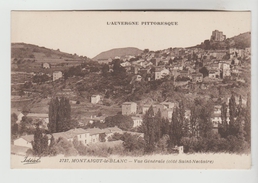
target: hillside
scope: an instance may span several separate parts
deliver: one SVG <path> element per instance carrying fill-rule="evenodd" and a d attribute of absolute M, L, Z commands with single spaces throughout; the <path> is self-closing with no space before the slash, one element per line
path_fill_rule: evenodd
<path fill-rule="evenodd" d="M 250 47 L 251 45 L 251 32 L 245 32 L 247 33 L 243 33 L 228 39 L 230 41 L 234 41 L 234 43 L 235 44 L 231 45 L 237 48 L 243 48 Z"/>
<path fill-rule="evenodd" d="M 93 58 L 93 60 L 98 61 L 96 60 L 104 59 L 113 58 L 117 56 L 122 57 L 128 55 L 136 56 L 137 55 L 142 53 L 142 50 L 141 50 L 137 48 L 131 47 L 127 47 L 125 48 L 117 48 L 113 49 L 103 52 L 102 52 Z"/>
<path fill-rule="evenodd" d="M 221 49 L 236 48 L 243 49 L 247 48 L 251 46 L 251 32 L 245 32 L 247 33 L 242 33 L 236 36 L 232 37 L 220 42 L 216 42 L 208 40 L 208 39 L 203 42 L 200 44 L 195 46 L 189 47 L 186 48 L 201 48 L 207 50 L 211 50 L 209 49 L 216 50 Z"/>
<path fill-rule="evenodd" d="M 22 43 L 12 43 L 11 46 L 11 63 L 12 71 L 34 72 L 43 72 L 39 69 L 42 68 L 42 63 L 46 63 L 50 64 L 51 68 L 46 71 L 51 74 L 53 71 L 57 70 L 61 70 L 61 71 L 68 67 L 78 65 L 86 61 L 90 61 L 90 59 L 85 56 L 79 56 L 75 54 L 71 54 L 63 52 L 62 52 L 58 49 L 56 50 L 38 46 L 37 45 Z"/>
<path fill-rule="evenodd" d="M 81 61 L 87 59 L 87 57 L 85 57 L 79 56 L 75 54 L 71 54 L 63 52 L 62 53 L 59 49 L 55 50 L 43 47 L 40 47 L 36 45 L 23 43 L 12 43 L 11 46 L 11 57 L 13 61 L 18 61 L 19 59 L 21 63 L 23 61 L 25 60 L 37 62 L 60 63 L 64 62 L 77 61 Z"/>

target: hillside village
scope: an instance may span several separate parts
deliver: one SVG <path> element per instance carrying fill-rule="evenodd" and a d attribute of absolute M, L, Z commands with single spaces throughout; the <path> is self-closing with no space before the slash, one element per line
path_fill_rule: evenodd
<path fill-rule="evenodd" d="M 147 143 L 143 127 L 147 117 L 150 116 L 150 108 L 153 112 L 152 117 L 160 114 L 160 118 L 165 120 L 172 125 L 176 114 L 182 114 L 183 124 L 193 121 L 194 110 L 193 106 L 199 106 L 200 110 L 210 110 L 208 121 L 212 124 L 211 129 L 214 134 L 220 134 L 220 127 L 225 121 L 228 125 L 232 120 L 232 101 L 240 108 L 246 109 L 249 107 L 251 80 L 251 50 L 250 45 L 241 47 L 236 38 L 227 39 L 223 32 L 214 29 L 210 38 L 199 45 L 188 48 L 168 48 L 163 50 L 153 51 L 146 49 L 134 55 L 129 53 L 122 55 L 103 58 L 99 55 L 94 61 L 86 57 L 63 53 L 58 50 L 36 49 L 32 45 L 18 44 L 12 44 L 12 77 L 11 84 L 12 94 L 11 99 L 12 111 L 12 125 L 16 124 L 16 133 L 12 135 L 12 149 L 14 154 L 26 154 L 29 149 L 33 149 L 34 134 L 37 126 L 44 131 L 48 144 L 51 144 L 51 138 L 57 140 L 61 137 L 71 143 L 75 138 L 86 147 L 93 146 L 97 144 L 104 144 L 110 148 L 114 147 L 114 143 L 125 144 L 125 137 L 115 139 L 114 136 L 128 134 L 141 141 Z M 63 97 L 69 100 L 69 104 L 71 108 L 71 121 L 75 124 L 71 130 L 54 133 L 49 133 L 48 125 L 50 121 L 50 104 L 53 99 Z M 173 148 L 179 146 L 185 146 L 183 142 L 175 143 Z M 197 130 L 195 137 L 201 136 L 201 132 Z M 157 140 L 158 145 L 165 134 Z M 129 125 L 123 123 L 122 119 L 127 120 Z M 249 37 L 251 33 L 243 33 Z M 21 128 L 25 130 L 18 133 Z M 206 105 L 206 109 L 200 108 Z"/>

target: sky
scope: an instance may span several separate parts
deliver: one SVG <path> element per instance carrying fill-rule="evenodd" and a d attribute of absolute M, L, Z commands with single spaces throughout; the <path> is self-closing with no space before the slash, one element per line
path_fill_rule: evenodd
<path fill-rule="evenodd" d="M 205 40 L 210 38 L 212 31 L 216 29 L 222 31 L 228 37 L 232 37 L 251 30 L 251 16 L 250 12 L 157 12 L 134 12 L 130 11 L 124 12 L 116 11 L 118 12 L 74 11 L 12 11 L 11 16 L 11 43 L 22 42 L 42 46 L 53 49 L 59 49 L 64 52 L 86 56 L 92 58 L 100 53 L 114 48 L 131 47 L 136 47 L 140 49 L 160 50 L 172 47 L 187 47 L 199 44 Z M 178 25 L 171 26 L 165 25 L 107 25 L 107 22 L 115 22 L 117 21 L 136 21 L 140 24 L 147 21 L 158 22 L 178 22 Z"/>

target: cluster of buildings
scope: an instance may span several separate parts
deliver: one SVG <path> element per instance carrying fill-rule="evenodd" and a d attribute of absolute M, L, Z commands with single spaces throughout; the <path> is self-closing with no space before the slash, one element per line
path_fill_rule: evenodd
<path fill-rule="evenodd" d="M 179 106 L 179 103 L 177 102 L 164 102 L 157 104 L 146 104 L 138 107 L 136 102 L 124 102 L 122 105 L 122 115 L 127 115 L 131 116 L 134 122 L 134 123 L 133 127 L 137 127 L 142 125 L 142 121 L 143 121 L 142 117 L 149 109 L 152 105 L 154 112 L 154 116 L 159 110 L 161 113 L 161 117 L 166 119 L 166 118 L 170 121 L 172 118 L 173 109 Z"/>
<path fill-rule="evenodd" d="M 122 114 L 125 115 L 130 115 L 132 118 L 134 122 L 134 127 L 136 127 L 141 126 L 143 119 L 142 121 L 142 116 L 148 111 L 151 106 L 153 107 L 154 115 L 159 111 L 161 112 L 161 117 L 165 119 L 168 119 L 170 123 L 171 122 L 174 108 L 179 107 L 179 103 L 177 102 L 162 102 L 158 104 L 147 104 L 140 106 L 137 108 L 137 104 L 134 102 L 126 102 L 122 104 Z M 221 111 L 222 105 L 218 104 L 216 104 L 215 106 L 214 104 L 214 109 L 212 114 L 211 117 L 211 121 L 213 126 L 213 130 L 218 133 L 218 127 L 220 126 L 218 125 L 222 123 L 221 115 Z M 190 120 L 191 116 L 191 110 L 189 109 L 185 109 L 184 114 L 185 119 Z M 229 115 L 229 108 L 227 107 L 226 120 L 228 124 L 230 120 Z M 241 100 L 243 108 L 247 105 L 247 101 L 246 100 L 242 98 Z M 239 96 L 235 96 L 236 105 L 239 105 Z M 227 98 L 226 102 L 226 106 L 227 105 L 229 104 L 229 99 L 231 98 Z M 138 113 L 136 112 L 139 111 Z"/>
<path fill-rule="evenodd" d="M 92 144 L 102 142 L 107 142 L 111 140 L 111 136 L 115 133 L 123 134 L 124 133 L 130 133 L 133 135 L 138 135 L 139 137 L 143 137 L 142 133 L 131 132 L 125 131 L 122 130 L 117 127 L 112 127 L 103 129 L 96 128 L 86 129 L 78 128 L 72 129 L 64 132 L 54 133 L 52 134 L 55 140 L 62 138 L 66 139 L 69 142 L 73 142 L 74 139 L 76 139 L 81 143 L 86 146 Z M 20 146 L 30 148 L 32 148 L 32 143 L 34 139 L 34 135 L 24 135 L 26 136 L 22 136 L 19 138 L 14 140 L 14 145 L 16 146 Z M 48 134 L 48 142 L 50 145 L 51 138 L 52 136 Z M 103 135 L 102 137 L 100 136 Z"/>
<path fill-rule="evenodd" d="M 135 81 L 139 81 L 146 80 L 144 81 L 158 80 L 163 78 L 166 76 L 173 76 L 175 81 L 180 81 L 180 78 L 188 78 L 190 82 L 197 83 L 202 83 L 206 77 L 212 80 L 216 80 L 223 79 L 227 77 L 233 78 L 238 78 L 241 73 L 241 62 L 243 58 L 249 58 L 251 53 L 250 48 L 242 49 L 232 48 L 228 49 L 216 50 L 206 50 L 199 48 L 192 47 L 194 48 L 169 48 L 164 50 L 144 52 L 136 56 L 129 55 L 119 58 L 121 62 L 121 66 L 125 68 L 126 71 L 135 74 L 136 78 Z M 226 38 L 222 31 L 214 30 L 211 36 L 211 40 L 216 41 L 224 41 Z M 109 59 L 110 68 L 112 68 L 112 59 Z"/>

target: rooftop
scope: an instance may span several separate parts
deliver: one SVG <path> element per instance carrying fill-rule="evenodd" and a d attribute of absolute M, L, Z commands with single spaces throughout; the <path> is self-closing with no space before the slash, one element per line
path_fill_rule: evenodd
<path fill-rule="evenodd" d="M 19 137 L 22 138 L 28 142 L 32 142 L 34 139 L 34 135 L 26 135 Z"/>
<path fill-rule="evenodd" d="M 137 104 L 135 102 L 125 102 L 121 105 L 126 105 Z"/>
<path fill-rule="evenodd" d="M 27 117 L 36 118 L 48 118 L 48 114 L 44 113 L 29 113 L 28 112 Z"/>

